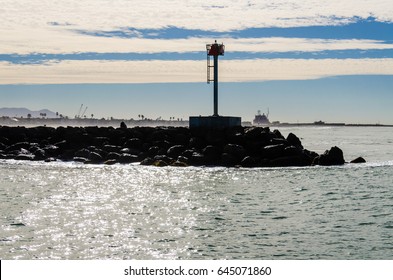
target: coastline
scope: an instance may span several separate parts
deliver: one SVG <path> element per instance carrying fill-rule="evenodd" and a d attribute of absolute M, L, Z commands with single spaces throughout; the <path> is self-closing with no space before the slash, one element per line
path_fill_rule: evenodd
<path fill-rule="evenodd" d="M 150 119 L 136 120 L 132 119 L 128 120 L 124 119 L 101 119 L 79 118 L 70 119 L 66 118 L 13 118 L 4 116 L 0 118 L 0 126 L 24 126 L 26 127 L 43 126 L 57 127 L 62 126 L 109 126 L 117 127 L 123 121 L 128 127 L 145 126 L 153 127 L 158 126 L 164 126 L 187 127 L 189 126 L 189 120 L 154 120 Z M 370 124 L 360 123 L 333 123 L 323 122 L 301 123 L 273 122 L 260 125 L 254 125 L 250 122 L 242 122 L 242 127 L 250 127 L 254 126 L 263 127 L 263 126 L 278 127 L 315 126 L 325 126 L 370 127 L 393 127 L 393 124 L 383 124 L 375 123 L 377 124 L 368 123 Z"/>

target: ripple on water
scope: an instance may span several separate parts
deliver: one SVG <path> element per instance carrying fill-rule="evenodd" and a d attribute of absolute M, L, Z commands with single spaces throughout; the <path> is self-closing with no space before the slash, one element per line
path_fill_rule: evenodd
<path fill-rule="evenodd" d="M 0 238 L 0 256 L 11 259 L 21 258 L 30 259 L 152 259 L 251 258 L 302 259 L 315 258 L 392 258 L 382 247 L 392 247 L 393 229 L 390 196 L 385 195 L 393 192 L 390 182 L 391 166 L 374 167 L 364 165 L 360 167 L 320 168 L 235 169 L 229 168 L 162 168 L 135 166 L 91 166 L 57 163 L 46 165 L 34 163 L 15 164 L 2 166 L 1 176 L 9 179 L 0 181 L 2 234 Z M 360 244 L 366 243 L 375 249 L 369 250 Z"/>

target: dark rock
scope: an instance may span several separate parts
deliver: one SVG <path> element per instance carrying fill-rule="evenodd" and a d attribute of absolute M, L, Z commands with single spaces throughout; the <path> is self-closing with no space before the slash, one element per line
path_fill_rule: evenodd
<path fill-rule="evenodd" d="M 256 157 L 251 156 L 247 156 L 240 162 L 241 166 L 246 167 L 254 167 L 258 166 L 259 159 Z"/>
<path fill-rule="evenodd" d="M 261 151 L 261 157 L 271 159 L 280 157 L 284 156 L 285 152 L 286 145 L 282 144 L 277 144 L 279 145 L 273 145 L 265 146 Z"/>
<path fill-rule="evenodd" d="M 39 148 L 37 148 L 33 153 L 35 157 L 35 160 L 44 160 L 48 157 L 47 156 L 44 150 Z"/>
<path fill-rule="evenodd" d="M 206 161 L 206 163 L 211 164 L 215 163 L 216 162 L 220 159 L 221 154 L 219 148 L 215 147 L 217 146 L 207 145 L 202 151 Z"/>
<path fill-rule="evenodd" d="M 117 160 L 115 159 L 111 159 L 104 161 L 104 164 L 107 165 L 113 165 L 117 163 Z"/>
<path fill-rule="evenodd" d="M 29 161 L 35 160 L 35 156 L 32 154 L 28 154 L 22 153 L 18 155 L 13 159 L 18 160 L 31 160 Z"/>
<path fill-rule="evenodd" d="M 120 124 L 120 128 L 123 129 L 127 129 L 127 126 L 123 120 Z"/>
<path fill-rule="evenodd" d="M 335 165 L 341 165 L 345 163 L 342 150 L 335 146 L 330 149 L 331 150 L 326 150 L 325 153 L 315 158 L 313 164 L 316 165 L 328 166 Z"/>
<path fill-rule="evenodd" d="M 86 158 L 86 159 L 89 158 L 90 153 L 91 151 L 85 148 L 83 148 L 75 152 L 75 157 Z"/>
<path fill-rule="evenodd" d="M 65 140 L 57 142 L 54 144 L 52 145 L 55 146 L 61 150 L 63 150 L 69 147 L 68 142 Z"/>
<path fill-rule="evenodd" d="M 154 162 L 155 161 L 151 158 L 150 157 L 146 157 L 145 159 L 140 162 L 140 165 L 152 165 Z"/>
<path fill-rule="evenodd" d="M 301 150 L 298 148 L 294 146 L 287 146 L 289 147 L 285 147 L 284 151 L 284 155 L 287 156 L 297 156 L 301 154 Z"/>
<path fill-rule="evenodd" d="M 309 161 L 308 163 L 302 156 L 298 155 L 293 155 L 295 156 L 287 156 L 275 158 L 270 161 L 270 165 L 273 167 L 280 167 L 299 166 L 305 166 L 309 165 Z"/>
<path fill-rule="evenodd" d="M 193 152 L 192 156 L 189 159 L 190 164 L 196 166 L 206 165 L 206 159 L 204 155 L 200 153 L 196 152 Z"/>
<path fill-rule="evenodd" d="M 46 145 L 43 149 L 46 155 L 51 156 L 57 156 L 61 151 L 61 150 L 58 146 L 54 145 Z"/>
<path fill-rule="evenodd" d="M 199 137 L 192 137 L 191 139 L 190 137 L 189 143 L 189 147 L 192 148 L 200 149 L 204 147 L 205 145 L 206 147 L 206 141 L 203 139 Z"/>
<path fill-rule="evenodd" d="M 108 145 L 110 143 L 110 139 L 107 137 L 95 137 L 93 140 L 93 145 L 96 146 L 101 147 L 105 145 Z"/>
<path fill-rule="evenodd" d="M 30 149 L 31 145 L 29 142 L 20 142 L 16 143 L 12 145 L 11 145 L 5 149 L 6 152 L 15 151 L 17 151 L 21 149 L 28 149 L 26 150 Z"/>
<path fill-rule="evenodd" d="M 189 149 L 185 150 L 182 154 L 182 156 L 183 156 L 189 159 L 190 158 L 191 158 L 194 152 L 197 152 L 193 149 Z"/>
<path fill-rule="evenodd" d="M 6 145 L 0 142 L 0 150 L 4 150 L 8 147 Z"/>
<path fill-rule="evenodd" d="M 282 144 L 287 146 L 288 145 L 288 141 L 286 139 L 282 138 L 271 138 L 270 141 L 270 145 L 277 145 Z"/>
<path fill-rule="evenodd" d="M 88 159 L 94 163 L 99 163 L 103 161 L 103 158 L 99 153 L 95 152 L 90 152 L 88 158 Z"/>
<path fill-rule="evenodd" d="M 351 163 L 366 163 L 366 161 L 363 157 L 359 157 L 355 159 L 351 161 L 349 162 Z"/>
<path fill-rule="evenodd" d="M 229 154 L 233 156 L 238 160 L 239 160 L 243 159 L 246 153 L 246 151 L 243 146 L 235 144 L 228 144 L 224 147 L 223 152 Z"/>
<path fill-rule="evenodd" d="M 173 158 L 169 157 L 165 155 L 156 155 L 154 158 L 155 161 L 163 161 L 168 165 L 169 165 L 174 161 Z"/>
<path fill-rule="evenodd" d="M 309 162 L 310 162 L 309 165 L 313 165 L 312 164 L 315 158 L 319 156 L 316 152 L 310 151 L 306 149 L 303 149 L 302 151 L 302 155 L 307 158 L 308 158 Z"/>
<path fill-rule="evenodd" d="M 171 165 L 171 166 L 182 167 L 188 167 L 188 164 L 184 162 L 180 161 L 176 160 L 178 161 L 173 162 Z"/>
<path fill-rule="evenodd" d="M 142 148 L 142 144 L 143 144 L 142 140 L 138 138 L 133 138 L 128 140 L 127 140 L 125 144 L 124 143 L 124 147 L 125 147 L 133 149 L 140 149 Z"/>
<path fill-rule="evenodd" d="M 261 134 L 265 130 L 261 127 L 249 127 L 251 128 L 246 128 L 244 132 L 244 136 L 248 139 L 256 140 L 260 140 Z"/>
<path fill-rule="evenodd" d="M 111 152 L 107 154 L 106 157 L 107 160 L 116 160 L 120 158 L 121 156 L 121 154 L 115 152 Z"/>
<path fill-rule="evenodd" d="M 139 157 L 138 156 L 125 153 L 123 153 L 123 155 L 122 153 L 118 159 L 117 159 L 119 163 L 127 164 L 137 162 L 139 161 Z"/>
<path fill-rule="evenodd" d="M 176 158 L 182 154 L 186 149 L 183 145 L 176 145 L 171 147 L 167 150 L 167 154 L 169 157 Z"/>
<path fill-rule="evenodd" d="M 287 140 L 289 144 L 299 148 L 303 149 L 303 147 L 300 140 L 295 134 L 291 133 L 289 133 L 286 140 Z"/>
<path fill-rule="evenodd" d="M 168 141 L 164 140 L 162 141 L 156 141 L 155 140 L 154 145 L 159 147 L 160 149 L 165 150 L 165 154 L 167 150 L 171 147 L 171 143 Z"/>
<path fill-rule="evenodd" d="M 185 146 L 188 145 L 190 138 L 188 134 L 188 131 L 184 131 L 183 133 L 177 133 L 174 135 L 173 142 L 176 144 Z"/>
<path fill-rule="evenodd" d="M 118 152 L 122 149 L 121 148 L 120 146 L 112 145 L 104 145 L 102 149 L 105 151 L 109 153 L 110 152 Z"/>
<path fill-rule="evenodd" d="M 75 157 L 74 156 L 73 161 L 77 162 L 81 162 L 84 163 L 88 161 L 88 159 L 87 158 L 79 157 Z"/>
<path fill-rule="evenodd" d="M 184 164 L 188 165 L 189 159 L 186 157 L 182 156 L 178 156 L 177 161 L 178 162 L 184 163 Z"/>
<path fill-rule="evenodd" d="M 154 146 L 150 147 L 148 151 L 148 155 L 151 157 L 153 157 L 157 155 L 159 153 L 160 149 L 158 146 Z"/>
<path fill-rule="evenodd" d="M 235 155 L 228 153 L 223 153 L 221 156 L 221 164 L 224 166 L 229 167 L 234 166 L 240 163 L 240 160 Z"/>
<path fill-rule="evenodd" d="M 153 166 L 160 167 L 164 167 L 169 165 L 168 163 L 162 160 L 155 160 L 152 164 Z"/>
<path fill-rule="evenodd" d="M 285 139 L 282 135 L 280 131 L 276 129 L 273 131 L 273 135 L 274 133 L 277 138 Z"/>

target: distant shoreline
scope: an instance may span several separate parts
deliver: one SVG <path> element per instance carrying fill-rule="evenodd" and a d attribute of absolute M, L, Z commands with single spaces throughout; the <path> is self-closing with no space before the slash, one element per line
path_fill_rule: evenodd
<path fill-rule="evenodd" d="M 20 118 L 0 117 L 0 126 L 26 126 L 30 127 L 35 126 L 50 126 L 54 127 L 63 126 L 110 126 L 117 127 L 123 121 L 128 127 L 141 126 L 173 126 L 188 127 L 189 123 L 188 120 L 153 120 L 149 119 L 137 120 L 113 119 L 93 119 L 83 118 L 77 119 L 55 118 Z M 342 126 L 349 127 L 393 127 L 393 124 L 374 124 L 330 123 L 321 122 L 307 123 L 272 123 L 268 124 L 254 125 L 250 122 L 243 122 L 242 126 L 246 127 L 250 126 L 275 127 L 300 127 L 304 126 L 327 127 L 333 126 L 338 127 Z"/>

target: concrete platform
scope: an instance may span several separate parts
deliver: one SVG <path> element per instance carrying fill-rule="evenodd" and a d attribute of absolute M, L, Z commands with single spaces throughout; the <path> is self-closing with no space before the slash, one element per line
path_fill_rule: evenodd
<path fill-rule="evenodd" d="M 223 116 L 190 116 L 189 119 L 189 127 L 192 128 L 223 128 L 241 126 L 241 117 Z"/>

